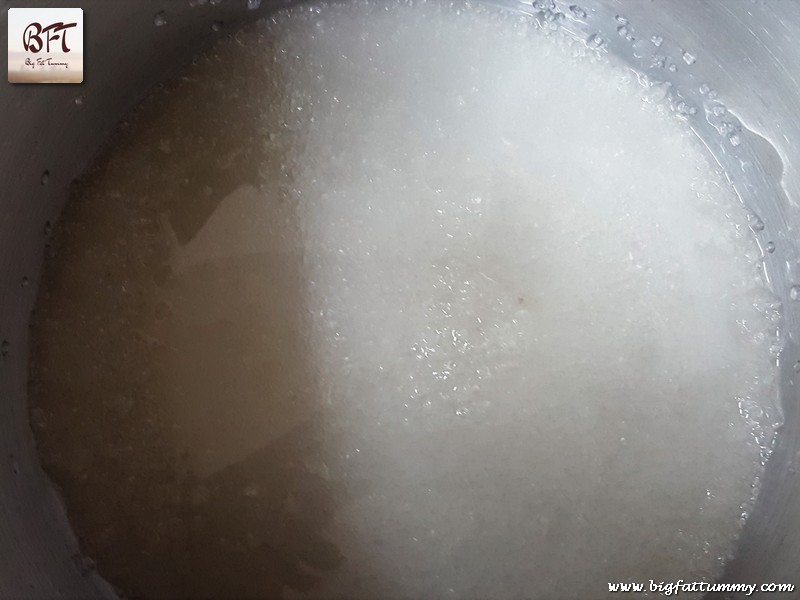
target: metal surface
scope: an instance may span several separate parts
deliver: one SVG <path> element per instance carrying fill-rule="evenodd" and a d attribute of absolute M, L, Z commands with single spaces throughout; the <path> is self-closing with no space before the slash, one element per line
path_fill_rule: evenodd
<path fill-rule="evenodd" d="M 101 598 L 114 594 L 79 552 L 56 494 L 40 470 L 26 412 L 27 321 L 33 305 L 49 222 L 58 218 L 71 181 L 81 173 L 118 121 L 155 85 L 179 71 L 195 53 L 221 35 L 275 8 L 279 3 L 262 2 L 259 10 L 248 10 L 246 0 L 230 0 L 193 7 L 185 0 L 87 0 L 22 3 L 27 5 L 80 6 L 85 10 L 86 81 L 81 85 L 12 85 L 4 82 L 0 96 L 0 340 L 5 342 L 0 363 L 0 598 Z M 631 1 L 580 2 L 587 15 L 565 3 L 507 3 L 547 23 L 555 20 L 582 37 L 600 33 L 606 50 L 620 55 L 653 80 L 671 81 L 672 105 L 685 116 L 727 172 L 760 226 L 754 228 L 762 247 L 773 241 L 775 253 L 766 253 L 765 270 L 784 307 L 781 399 L 785 419 L 757 506 L 749 520 L 737 557 L 729 564 L 725 578 L 730 581 L 800 583 L 800 459 L 800 414 L 793 366 L 800 358 L 800 303 L 790 298 L 789 288 L 800 280 L 800 268 L 796 224 L 800 223 L 800 120 L 795 119 L 800 107 L 800 1 L 683 0 L 659 3 Z M 6 8 L 21 5 L 2 0 L 1 45 L 6 45 Z M 152 21 L 158 11 L 165 11 L 167 24 L 157 28 Z M 725 106 L 724 118 L 715 114 L 714 106 Z M 651 36 L 664 37 L 660 47 L 650 42 Z M 618 34 L 624 17 L 628 36 Z M 216 33 L 210 25 L 221 22 L 225 25 Z M 782 597 L 800 597 L 799 591 Z"/>

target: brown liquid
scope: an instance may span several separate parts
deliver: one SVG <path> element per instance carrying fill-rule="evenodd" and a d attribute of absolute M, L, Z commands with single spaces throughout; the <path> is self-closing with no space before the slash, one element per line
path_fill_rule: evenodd
<path fill-rule="evenodd" d="M 279 597 L 284 589 L 312 590 L 321 572 L 337 568 L 343 557 L 327 539 L 324 530 L 342 490 L 315 467 L 326 448 L 318 427 L 325 414 L 315 402 L 315 379 L 306 361 L 300 250 L 292 240 L 293 216 L 286 189 L 293 178 L 279 163 L 280 142 L 267 144 L 258 124 L 261 107 L 280 98 L 283 83 L 234 41 L 225 41 L 211 54 L 199 59 L 182 80 L 148 100 L 74 193 L 55 238 L 57 260 L 48 260 L 33 326 L 31 415 L 44 467 L 59 486 L 84 552 L 97 560 L 99 571 L 127 597 Z M 238 34 L 243 43 L 256 43 L 256 33 Z M 188 112 L 186 98 L 197 99 Z"/>

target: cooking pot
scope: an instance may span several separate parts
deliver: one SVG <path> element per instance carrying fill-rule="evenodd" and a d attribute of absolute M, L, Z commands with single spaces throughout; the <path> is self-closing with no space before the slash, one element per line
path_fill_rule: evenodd
<path fill-rule="evenodd" d="M 498 0 L 499 4 L 529 15 L 548 29 L 564 28 L 601 51 L 616 54 L 634 69 L 655 100 L 664 100 L 697 133 L 723 168 L 751 214 L 751 228 L 765 254 L 760 269 L 782 306 L 779 397 L 775 401 L 782 421 L 753 512 L 748 519 L 735 558 L 728 562 L 723 582 L 794 583 L 799 590 L 781 597 L 800 597 L 800 423 L 797 385 L 800 381 L 800 286 L 800 247 L 797 242 L 800 190 L 800 3 L 787 0 L 676 0 L 658 3 L 635 0 L 524 1 Z M 0 93 L 0 440 L 0 598 L 114 598 L 114 592 L 81 553 L 58 495 L 39 466 L 26 408 L 28 325 L 51 224 L 58 218 L 72 181 L 82 173 L 117 124 L 152 88 L 179 72 L 197 52 L 238 28 L 287 4 L 271 0 L 118 0 L 36 1 L 35 6 L 81 6 L 85 20 L 85 76 L 82 85 L 4 84 Z M 1 0 L 4 21 L 12 3 Z M 1 23 L 0 34 L 6 38 L 7 24 Z"/>

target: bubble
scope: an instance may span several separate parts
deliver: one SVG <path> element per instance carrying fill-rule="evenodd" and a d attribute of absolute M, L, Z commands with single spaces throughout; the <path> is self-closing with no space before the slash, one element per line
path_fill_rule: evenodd
<path fill-rule="evenodd" d="M 800 360 L 799 360 L 794 363 L 793 368 L 794 372 L 799 373 L 800 373 Z"/>
<path fill-rule="evenodd" d="M 664 68 L 666 63 L 666 56 L 657 53 L 652 55 L 651 60 L 651 67 Z"/>
<path fill-rule="evenodd" d="M 78 95 L 73 99 L 74 104 L 78 106 L 82 106 L 83 105 L 85 100 L 85 96 L 83 95 Z"/>
<path fill-rule="evenodd" d="M 29 279 L 27 276 L 23 276 L 21 280 L 21 287 L 25 288 L 28 287 L 29 283 Z"/>
<path fill-rule="evenodd" d="M 683 101 L 682 101 L 675 105 L 674 108 L 676 112 L 681 115 L 695 115 L 697 112 L 697 108 Z"/>
<path fill-rule="evenodd" d="M 723 135 L 731 135 L 735 130 L 735 128 L 730 122 L 724 121 L 717 126 L 718 131 Z"/>
<path fill-rule="evenodd" d="M 771 241 L 767 243 L 765 248 L 767 253 L 773 254 L 775 250 L 775 246 L 774 242 Z"/>
<path fill-rule="evenodd" d="M 687 65 L 693 65 L 696 61 L 696 57 L 692 54 L 686 51 L 684 51 L 682 55 L 682 57 L 684 61 Z"/>
<path fill-rule="evenodd" d="M 676 64 L 672 63 L 667 67 L 669 71 L 673 73 L 677 72 L 678 69 Z"/>
<path fill-rule="evenodd" d="M 741 143 L 741 138 L 739 134 L 737 133 L 732 133 L 729 137 L 729 142 L 730 140 L 731 145 L 735 147 L 740 145 Z"/>
<path fill-rule="evenodd" d="M 596 49 L 601 47 L 606 41 L 598 34 L 592 34 L 587 38 L 586 43 L 588 47 Z"/>
<path fill-rule="evenodd" d="M 574 16 L 581 19 L 586 18 L 587 14 L 585 10 L 578 5 L 571 5 L 569 8 Z"/>
<path fill-rule="evenodd" d="M 764 231 L 765 226 L 762 220 L 756 215 L 752 213 L 748 215 L 748 222 L 751 229 L 756 232 Z"/>
<path fill-rule="evenodd" d="M 650 39 L 651 42 L 654 46 L 659 47 L 662 45 L 663 41 L 663 37 L 658 35 L 653 35 Z"/>
<path fill-rule="evenodd" d="M 153 21 L 154 25 L 158 27 L 165 26 L 168 22 L 164 11 L 158 11 L 154 16 Z"/>
<path fill-rule="evenodd" d="M 704 83 L 699 86 L 699 92 L 703 95 L 708 94 L 710 90 L 710 87 L 705 83 Z"/>
<path fill-rule="evenodd" d="M 669 93 L 671 85 L 667 82 L 664 83 L 651 85 L 642 95 L 643 100 L 649 103 L 655 103 L 663 101 Z"/>
<path fill-rule="evenodd" d="M 261 0 L 247 0 L 247 9 L 250 10 L 256 10 L 260 7 L 261 3 Z"/>
<path fill-rule="evenodd" d="M 627 25 L 629 20 L 625 17 L 621 15 L 616 15 L 615 20 L 623 25 Z"/>
<path fill-rule="evenodd" d="M 800 285 L 795 285 L 790 288 L 789 292 L 789 296 L 791 300 L 796 301 L 800 301 Z"/>
<path fill-rule="evenodd" d="M 471 411 L 467 408 L 463 407 L 459 408 L 454 411 L 456 416 L 462 417 L 463 416 L 467 416 L 470 412 Z"/>
<path fill-rule="evenodd" d="M 49 182 L 50 178 L 50 174 L 49 170 L 46 170 L 42 173 L 41 178 L 41 184 L 46 186 Z"/>
<path fill-rule="evenodd" d="M 622 37 L 623 37 L 627 36 L 629 32 L 629 28 L 625 25 L 622 25 L 617 28 L 617 33 Z"/>
<path fill-rule="evenodd" d="M 210 27 L 212 31 L 216 32 L 220 31 L 223 27 L 224 23 L 220 21 L 215 21 Z"/>

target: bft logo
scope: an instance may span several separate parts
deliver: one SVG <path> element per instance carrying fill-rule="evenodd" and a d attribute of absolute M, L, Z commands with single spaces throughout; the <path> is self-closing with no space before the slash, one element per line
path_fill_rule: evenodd
<path fill-rule="evenodd" d="M 8 80 L 12 83 L 81 83 L 83 79 L 83 10 L 79 8 L 9 8 L 8 13 Z"/>
<path fill-rule="evenodd" d="M 30 24 L 25 30 L 23 34 L 23 45 L 25 50 L 29 52 L 36 53 L 41 52 L 46 41 L 46 52 L 50 53 L 50 42 L 61 39 L 61 46 L 63 54 L 71 51 L 67 44 L 66 30 L 77 27 L 77 23 L 54 23 L 45 27 L 40 24 L 35 22 Z M 41 34 L 46 34 L 45 43 L 42 39 Z"/>

